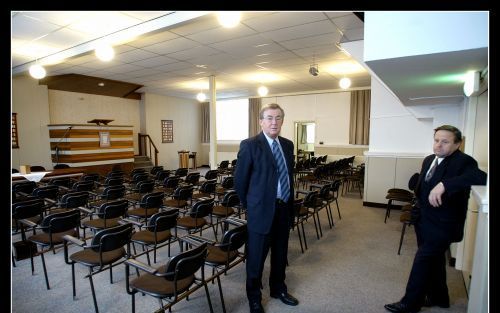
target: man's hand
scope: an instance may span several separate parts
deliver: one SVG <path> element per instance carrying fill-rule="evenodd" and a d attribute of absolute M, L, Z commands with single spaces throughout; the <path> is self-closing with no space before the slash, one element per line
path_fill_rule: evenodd
<path fill-rule="evenodd" d="M 441 205 L 442 203 L 441 197 L 444 192 L 445 192 L 445 188 L 442 182 L 440 182 L 432 189 L 428 197 L 429 202 L 433 207 L 437 207 Z"/>

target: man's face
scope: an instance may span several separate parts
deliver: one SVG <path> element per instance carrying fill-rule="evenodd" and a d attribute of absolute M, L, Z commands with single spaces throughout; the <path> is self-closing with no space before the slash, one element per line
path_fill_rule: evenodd
<path fill-rule="evenodd" d="M 260 121 L 260 125 L 262 130 L 265 134 L 271 138 L 275 139 L 278 135 L 280 133 L 281 127 L 283 123 L 283 117 L 280 109 L 269 109 L 264 112 L 263 117 Z"/>
<path fill-rule="evenodd" d="M 450 155 L 458 149 L 460 145 L 460 142 L 454 144 L 454 135 L 452 132 L 445 130 L 439 130 L 435 133 L 434 138 L 433 151 L 436 156 L 442 158 Z"/>

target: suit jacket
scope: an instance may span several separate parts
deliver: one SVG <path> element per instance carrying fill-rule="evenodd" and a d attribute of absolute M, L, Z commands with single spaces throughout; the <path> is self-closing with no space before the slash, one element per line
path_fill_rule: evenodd
<path fill-rule="evenodd" d="M 456 242 L 462 240 L 463 236 L 463 231 L 466 215 L 471 185 L 482 185 L 486 184 L 486 173 L 479 169 L 477 163 L 472 157 L 457 150 L 449 156 L 445 157 L 436 169 L 428 183 L 423 180 L 436 155 L 429 155 L 424 159 L 415 192 L 420 212 L 422 231 L 426 231 L 433 227 L 436 227 L 448 234 L 450 242 Z M 446 189 L 442 197 L 442 205 L 438 207 L 432 207 L 428 200 L 429 192 L 441 181 Z"/>
<path fill-rule="evenodd" d="M 278 180 L 277 167 L 272 151 L 264 134 L 262 132 L 256 136 L 246 139 L 241 142 L 237 160 L 238 158 L 235 174 L 235 188 L 239 196 L 242 203 L 247 211 L 247 228 L 251 231 L 263 234 L 268 234 L 271 229 L 275 210 Z M 293 142 L 283 137 L 279 136 L 279 141 L 282 148 L 286 163 L 290 185 L 290 195 L 287 205 L 290 215 L 289 225 L 293 220 L 293 201 L 294 197 L 293 180 Z"/>

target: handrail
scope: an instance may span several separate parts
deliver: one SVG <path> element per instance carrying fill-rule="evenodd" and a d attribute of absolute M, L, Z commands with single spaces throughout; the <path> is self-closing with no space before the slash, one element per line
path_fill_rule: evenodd
<path fill-rule="evenodd" d="M 158 167 L 158 155 L 159 151 L 149 135 L 148 134 L 144 134 L 138 133 L 138 137 L 139 153 L 140 156 L 147 156 L 151 158 L 153 157 L 151 149 L 151 147 L 154 147 L 154 165 Z M 149 154 L 148 152 L 149 149 Z"/>

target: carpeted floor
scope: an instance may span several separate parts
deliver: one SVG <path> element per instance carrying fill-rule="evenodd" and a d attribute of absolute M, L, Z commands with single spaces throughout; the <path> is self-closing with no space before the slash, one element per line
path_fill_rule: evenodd
<path fill-rule="evenodd" d="M 383 221 L 385 210 L 380 208 L 364 207 L 358 193 L 353 192 L 339 198 L 342 217 L 340 221 L 334 205 L 335 226 L 330 230 L 325 212 L 321 212 L 323 237 L 317 240 L 312 220 L 305 225 L 309 249 L 302 255 L 296 230 L 291 233 L 289 247 L 289 264 L 286 281 L 290 293 L 299 299 L 300 303 L 297 307 L 286 306 L 278 300 L 268 297 L 269 289 L 267 283 L 270 265 L 266 262 L 263 280 L 263 305 L 266 312 L 351 313 L 385 313 L 384 304 L 397 301 L 402 298 L 416 248 L 416 241 L 413 228 L 409 228 L 404 239 L 401 255 L 396 255 L 402 225 L 399 221 L 400 212 L 394 210 L 386 225 Z M 29 259 L 18 261 L 12 271 L 12 312 L 60 312 L 85 313 L 94 311 L 89 282 L 84 276 L 89 273 L 86 267 L 76 265 L 77 298 L 73 301 L 71 289 L 71 266 L 64 263 L 63 251 L 59 249 L 55 256 L 52 252 L 45 254 L 51 290 L 46 289 L 40 256 L 35 259 L 35 275 L 31 274 Z M 93 276 L 100 312 L 131 312 L 131 297 L 126 293 L 124 264 L 120 264 L 113 270 L 114 284 L 110 284 L 108 271 Z M 245 291 L 245 269 L 243 262 L 221 278 L 227 312 L 240 313 L 249 311 Z M 448 284 L 451 302 L 451 309 L 423 308 L 422 312 L 430 313 L 447 312 L 467 312 L 467 297 L 461 273 L 453 268 L 448 266 Z M 189 301 L 183 301 L 173 306 L 173 312 L 209 312 L 205 292 L 201 289 L 189 297 Z M 153 312 L 159 308 L 157 300 L 149 296 L 136 295 L 136 312 Z M 222 312 L 217 284 L 209 284 L 209 290 L 215 312 Z M 165 248 L 159 251 L 157 266 L 167 259 Z M 78 247 L 72 246 L 69 253 L 79 251 Z M 178 244 L 173 244 L 173 252 L 178 251 Z M 144 255 L 139 260 L 146 260 Z M 13 241 L 19 240 L 13 236 Z"/>

